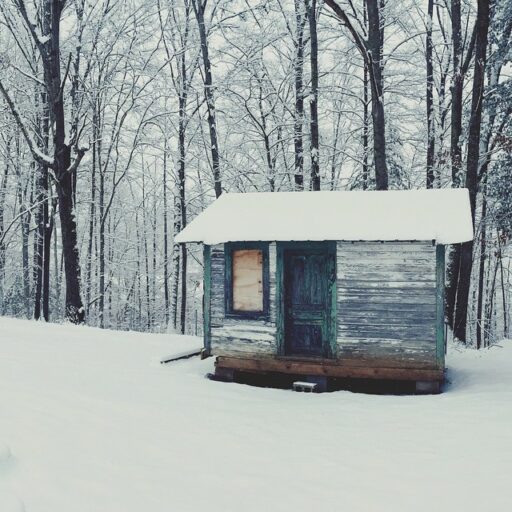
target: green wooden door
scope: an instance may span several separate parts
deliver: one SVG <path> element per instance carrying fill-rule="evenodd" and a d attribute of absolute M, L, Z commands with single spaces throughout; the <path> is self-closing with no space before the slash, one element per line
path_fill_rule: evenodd
<path fill-rule="evenodd" d="M 284 252 L 284 328 L 285 354 L 289 355 L 323 357 L 329 355 L 329 322 L 330 312 L 329 277 L 329 254 L 320 250 L 288 250 Z"/>

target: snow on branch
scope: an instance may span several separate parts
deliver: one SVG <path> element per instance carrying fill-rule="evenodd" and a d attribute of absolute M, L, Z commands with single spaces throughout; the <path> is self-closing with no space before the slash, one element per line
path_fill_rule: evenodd
<path fill-rule="evenodd" d="M 72 173 L 76 172 L 84 156 L 88 149 L 89 148 L 83 147 L 78 147 L 76 150 L 77 155 L 74 161 L 73 162 L 67 170 L 67 172 Z"/>
<path fill-rule="evenodd" d="M 0 91 L 6 102 L 27 143 L 32 154 L 35 160 L 43 165 L 53 168 L 54 166 L 54 160 L 40 150 L 30 135 L 13 101 L 0 79 Z"/>
<path fill-rule="evenodd" d="M 36 23 L 31 19 L 26 7 L 24 0 L 15 0 L 14 2 L 34 41 L 40 53 L 43 60 L 47 59 L 47 53 L 45 49 L 46 43 L 50 40 L 50 36 L 43 36 L 40 32 Z"/>

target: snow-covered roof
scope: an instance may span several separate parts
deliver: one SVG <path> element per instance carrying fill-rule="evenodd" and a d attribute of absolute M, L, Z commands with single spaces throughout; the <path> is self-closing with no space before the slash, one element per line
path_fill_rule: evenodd
<path fill-rule="evenodd" d="M 322 241 L 327 240 L 360 241 L 392 241 L 433 240 L 441 244 L 458 243 L 471 240 L 473 235 L 468 189 L 423 189 L 417 190 L 383 191 L 336 191 L 253 193 L 225 193 L 191 222 L 176 238 L 176 242 L 202 242 L 209 245 L 226 242 L 245 241 Z"/>

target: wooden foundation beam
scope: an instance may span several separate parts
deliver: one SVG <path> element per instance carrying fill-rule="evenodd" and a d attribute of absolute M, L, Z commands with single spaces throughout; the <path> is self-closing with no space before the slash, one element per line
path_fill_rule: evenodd
<path fill-rule="evenodd" d="M 277 358 L 247 358 L 218 356 L 215 365 L 217 370 L 228 369 L 236 371 L 262 373 L 268 373 L 272 372 L 299 375 L 319 376 L 337 378 L 378 379 L 413 381 L 420 381 L 424 382 L 433 381 L 442 382 L 444 378 L 443 370 L 435 369 L 401 368 L 341 365 L 333 360 L 319 360 L 311 361 Z"/>

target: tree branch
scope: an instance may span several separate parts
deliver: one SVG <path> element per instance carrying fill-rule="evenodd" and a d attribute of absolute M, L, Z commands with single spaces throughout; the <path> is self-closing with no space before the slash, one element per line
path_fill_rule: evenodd
<path fill-rule="evenodd" d="M 25 139 L 34 159 L 42 165 L 47 166 L 53 169 L 55 167 L 54 160 L 40 150 L 30 135 L 13 101 L 0 79 L 0 91 L 6 102 Z"/>
<path fill-rule="evenodd" d="M 46 51 L 45 46 L 38 34 L 36 30 L 36 24 L 32 23 L 29 17 L 25 4 L 24 0 L 15 0 L 15 5 L 17 6 L 20 13 L 39 51 L 44 62 L 46 62 L 48 56 Z"/>
<path fill-rule="evenodd" d="M 461 70 L 462 75 L 465 75 L 467 72 L 473 56 L 475 45 L 477 29 L 477 26 L 476 21 L 475 23 L 470 41 L 467 52 L 466 59 L 465 59 L 463 64 Z"/>
<path fill-rule="evenodd" d="M 76 151 L 77 155 L 74 161 L 67 170 L 67 172 L 71 173 L 75 173 L 77 170 L 84 156 L 88 149 L 86 148 L 77 148 Z"/>
<path fill-rule="evenodd" d="M 364 39 L 354 26 L 346 13 L 338 4 L 335 0 L 325 0 L 325 4 L 333 11 L 340 20 L 347 28 L 351 34 L 353 38 L 354 42 L 362 55 L 369 68 L 372 64 L 368 54 L 368 50 L 366 42 Z"/>

